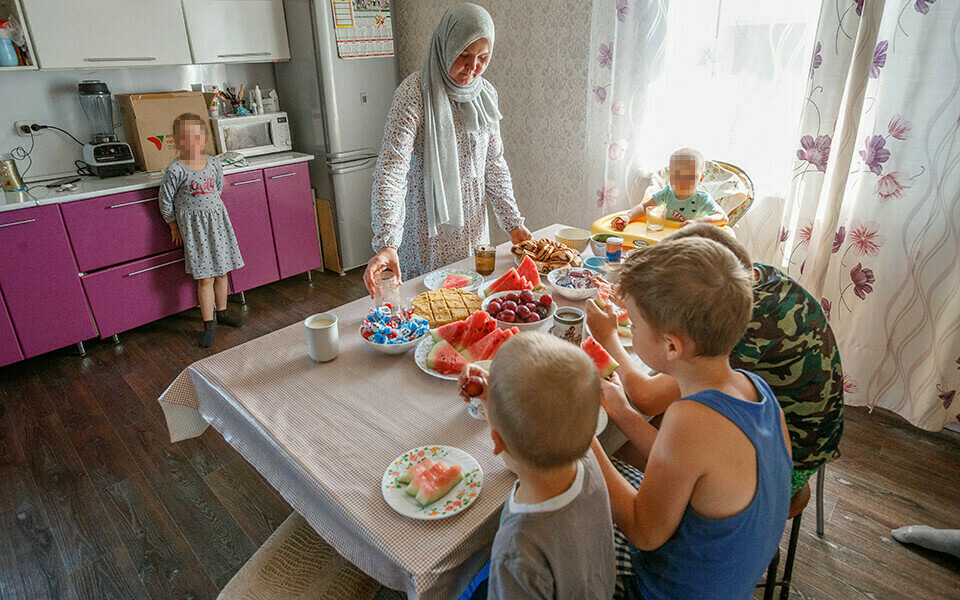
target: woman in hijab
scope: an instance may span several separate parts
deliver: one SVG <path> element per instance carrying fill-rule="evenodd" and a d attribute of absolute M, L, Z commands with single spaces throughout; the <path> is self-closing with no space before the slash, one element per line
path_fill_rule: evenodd
<path fill-rule="evenodd" d="M 490 59 L 494 43 L 494 24 L 488 12 L 480 6 L 464 3 L 448 9 L 436 28 L 422 69 L 406 77 L 396 91 L 386 124 L 383 142 L 374 174 L 372 201 L 373 250 L 378 253 L 369 261 L 363 278 L 371 295 L 383 269 L 389 269 L 405 280 L 468 257 L 477 245 L 489 243 L 489 231 L 484 197 L 490 200 L 498 223 L 515 244 L 531 236 L 517 207 L 499 129 L 500 114 L 495 88 L 481 76 Z"/>

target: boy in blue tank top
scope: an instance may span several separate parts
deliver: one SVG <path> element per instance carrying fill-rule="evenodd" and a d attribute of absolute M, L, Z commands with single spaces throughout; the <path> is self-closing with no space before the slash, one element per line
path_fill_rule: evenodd
<path fill-rule="evenodd" d="M 619 269 L 617 291 L 631 317 L 634 347 L 643 362 L 657 371 L 671 375 L 680 386 L 681 397 L 667 408 L 659 431 L 644 421 L 629 420 L 625 434 L 646 460 L 638 489 L 624 476 L 640 473 L 625 463 L 616 464 L 607 458 L 598 442 L 592 443 L 609 491 L 614 522 L 628 542 L 618 558 L 620 576 L 618 594 L 631 598 L 683 600 L 697 598 L 748 599 L 776 550 L 787 518 L 790 497 L 791 445 L 782 413 L 770 388 L 757 376 L 730 368 L 729 353 L 743 334 L 752 312 L 751 280 L 733 253 L 716 241 L 700 238 L 666 241 L 631 254 Z M 630 406 L 617 376 L 603 384 L 603 405 L 613 420 Z"/>

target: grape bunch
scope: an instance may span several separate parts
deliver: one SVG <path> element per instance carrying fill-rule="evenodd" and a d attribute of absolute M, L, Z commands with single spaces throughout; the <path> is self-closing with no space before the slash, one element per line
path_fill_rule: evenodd
<path fill-rule="evenodd" d="M 536 323 L 547 317 L 554 299 L 548 294 L 542 294 L 538 299 L 531 290 L 524 290 L 520 292 L 511 292 L 490 301 L 487 306 L 488 314 L 499 321 L 507 323 L 519 322 L 524 323 Z"/>

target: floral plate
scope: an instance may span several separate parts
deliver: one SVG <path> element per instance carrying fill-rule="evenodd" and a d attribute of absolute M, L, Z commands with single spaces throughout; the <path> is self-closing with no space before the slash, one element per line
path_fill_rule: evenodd
<path fill-rule="evenodd" d="M 425 276 L 423 282 L 424 286 L 429 290 L 433 290 L 440 289 L 448 276 L 452 274 L 464 275 L 473 278 L 473 283 L 461 289 L 467 292 L 474 292 L 484 284 L 484 277 L 477 272 L 466 269 L 447 268 L 434 271 Z"/>
<path fill-rule="evenodd" d="M 415 448 L 404 453 L 393 461 L 388 466 L 383 476 L 381 486 L 384 499 L 389 506 L 401 514 L 415 519 L 430 520 L 442 519 L 461 512 L 474 503 L 480 494 L 483 481 L 483 474 L 479 463 L 468 453 L 458 448 L 438 445 Z M 441 460 L 448 465 L 457 465 L 462 466 L 464 477 L 453 489 L 440 499 L 423 507 L 404 491 L 407 485 L 397 481 L 398 477 L 409 467 L 420 462 L 426 458 L 430 458 L 437 462 Z"/>
<path fill-rule="evenodd" d="M 459 374 L 455 375 L 444 375 L 426 366 L 426 362 L 427 356 L 436 343 L 432 335 L 428 332 L 416 347 L 414 356 L 416 364 L 421 370 L 430 375 L 438 378 L 455 381 L 459 380 Z"/>

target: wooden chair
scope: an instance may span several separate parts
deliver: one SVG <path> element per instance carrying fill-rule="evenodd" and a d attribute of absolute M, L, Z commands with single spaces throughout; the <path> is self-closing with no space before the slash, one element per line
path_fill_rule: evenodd
<path fill-rule="evenodd" d="M 781 586 L 780 600 L 787 600 L 789 596 L 789 590 L 793 567 L 800 530 L 802 514 L 810 499 L 810 491 L 809 484 L 805 484 L 797 494 L 791 500 L 788 516 L 788 520 L 792 520 L 792 525 L 782 579 L 777 580 L 777 573 L 780 556 L 780 549 L 778 548 L 768 567 L 764 585 L 764 600 L 772 600 L 777 586 Z"/>

